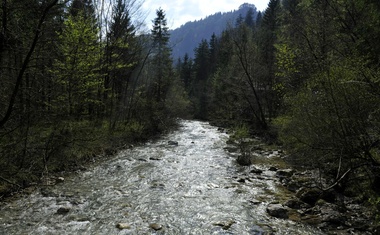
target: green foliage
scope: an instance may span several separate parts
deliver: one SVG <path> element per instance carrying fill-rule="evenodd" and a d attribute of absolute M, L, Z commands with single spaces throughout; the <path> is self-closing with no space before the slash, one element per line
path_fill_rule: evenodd
<path fill-rule="evenodd" d="M 63 31 L 60 37 L 60 42 L 59 49 L 61 53 L 61 57 L 56 59 L 52 69 L 51 69 L 53 77 L 55 93 L 56 94 L 55 101 L 52 102 L 52 108 L 60 115 L 70 116 L 74 114 L 78 116 L 85 114 L 92 114 L 96 108 L 103 104 L 97 95 L 102 87 L 102 80 L 99 67 L 101 52 L 101 48 L 98 42 L 98 30 L 91 24 L 92 20 L 84 18 L 80 14 L 75 17 L 71 16 L 65 21 Z"/>

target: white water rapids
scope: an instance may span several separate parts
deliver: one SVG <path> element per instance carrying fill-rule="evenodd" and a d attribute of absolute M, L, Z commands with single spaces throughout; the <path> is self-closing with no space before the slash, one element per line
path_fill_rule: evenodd
<path fill-rule="evenodd" d="M 121 151 L 116 157 L 86 171 L 69 178 L 65 182 L 47 188 L 54 194 L 49 196 L 42 194 L 39 190 L 30 195 L 2 206 L 0 216 L 0 234 L 161 234 L 234 234 L 239 235 L 258 234 L 323 234 L 316 229 L 288 220 L 273 218 L 266 213 L 266 206 L 275 200 L 274 194 L 280 185 L 271 172 L 265 169 L 261 177 L 250 175 L 248 168 L 239 166 L 235 163 L 235 158 L 224 150 L 228 136 L 207 123 L 196 121 L 181 121 L 181 128 L 155 141 L 129 150 Z M 236 176 L 245 175 L 251 179 L 238 183 Z M 154 222 L 163 228 L 157 231 L 149 227 Z M 124 223 L 128 225 L 126 229 L 120 229 L 115 226 L 119 223 Z M 68 208 L 68 213 L 57 213 L 58 208 Z M 178 141 L 178 146 L 168 146 L 168 141 Z M 260 204 L 249 203 L 253 199 L 261 200 Z M 222 223 L 230 225 L 223 228 Z"/>

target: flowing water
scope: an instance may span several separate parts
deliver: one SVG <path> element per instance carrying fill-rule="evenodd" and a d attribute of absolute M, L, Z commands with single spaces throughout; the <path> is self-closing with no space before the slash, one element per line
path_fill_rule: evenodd
<path fill-rule="evenodd" d="M 236 175 L 249 175 L 249 168 L 238 166 L 235 162 L 235 157 L 227 153 L 224 149 L 228 135 L 220 132 L 215 128 L 206 123 L 197 121 L 181 121 L 181 127 L 176 131 L 161 138 L 160 140 L 148 143 L 142 146 L 120 152 L 116 157 L 68 179 L 63 183 L 48 187 L 49 194 L 38 191 L 30 195 L 1 207 L 0 220 L 0 234 L 234 234 L 238 235 L 253 234 L 323 234 L 313 228 L 288 220 L 284 220 L 271 217 L 266 213 L 266 206 L 276 198 L 274 197 L 280 186 L 271 172 L 265 170 L 260 178 L 253 177 L 243 182 L 238 182 Z M 127 229 L 120 229 L 115 226 L 119 223 L 127 223 Z M 154 223 L 162 227 L 158 232 L 149 226 Z M 169 145 L 167 141 L 177 141 L 179 146 Z M 261 203 L 250 203 L 254 199 L 259 199 Z M 63 212 L 59 209 L 66 208 Z"/>

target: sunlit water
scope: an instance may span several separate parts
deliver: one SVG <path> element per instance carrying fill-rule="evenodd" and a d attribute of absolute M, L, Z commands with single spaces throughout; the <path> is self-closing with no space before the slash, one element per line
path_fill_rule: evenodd
<path fill-rule="evenodd" d="M 224 150 L 228 136 L 206 123 L 195 121 L 182 121 L 180 129 L 154 142 L 148 143 L 142 146 L 120 152 L 118 156 L 92 169 L 66 180 L 64 183 L 49 187 L 57 196 L 44 197 L 39 191 L 29 196 L 11 203 L 1 208 L 0 219 L 0 234 L 234 234 L 238 235 L 251 234 L 322 234 L 316 230 L 289 220 L 284 220 L 271 217 L 266 213 L 266 206 L 275 199 L 272 194 L 277 190 L 278 183 L 269 171 L 264 171 L 263 176 L 258 178 L 251 176 L 249 181 L 238 183 L 236 176 L 245 174 L 250 177 L 248 168 L 236 165 L 235 158 Z M 156 231 L 149 227 L 153 222 L 162 226 L 162 230 Z M 115 227 L 119 223 L 127 223 L 130 228 L 121 230 Z M 64 214 L 56 213 L 60 207 L 70 208 L 69 212 Z M 178 146 L 169 146 L 167 141 L 178 141 Z M 261 203 L 256 205 L 249 202 L 253 199 L 260 199 Z M 218 225 L 223 223 L 232 224 L 228 229 Z"/>

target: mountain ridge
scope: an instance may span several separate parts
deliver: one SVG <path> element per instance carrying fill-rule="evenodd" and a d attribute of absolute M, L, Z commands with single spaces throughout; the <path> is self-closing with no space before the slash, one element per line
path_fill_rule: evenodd
<path fill-rule="evenodd" d="M 235 24 L 236 20 L 241 16 L 244 17 L 247 13 L 249 9 L 253 8 L 253 19 L 256 19 L 258 12 L 256 7 L 254 4 L 244 3 L 238 9 L 223 13 L 219 12 L 213 14 L 202 19 L 188 22 L 173 30 L 170 30 L 170 44 L 172 48 L 172 56 L 175 61 L 179 58 L 181 58 L 187 53 L 190 58 L 194 58 L 194 50 L 203 39 L 209 40 L 214 32 L 218 36 L 225 30 L 228 24 Z"/>

